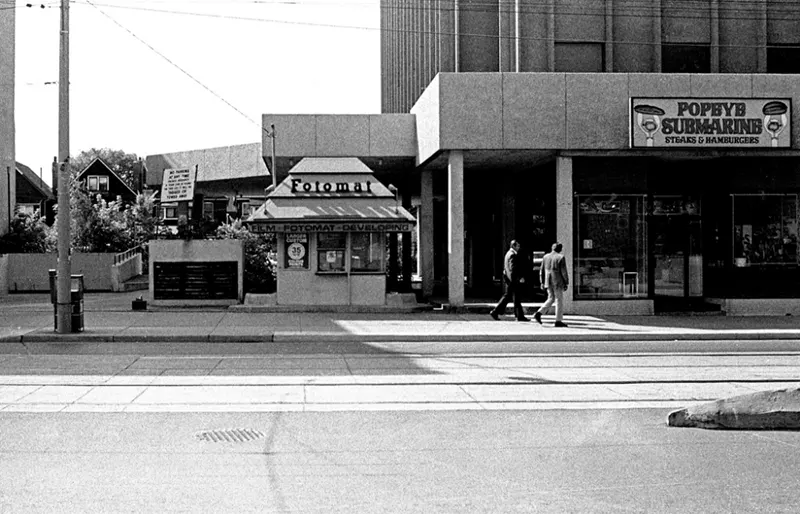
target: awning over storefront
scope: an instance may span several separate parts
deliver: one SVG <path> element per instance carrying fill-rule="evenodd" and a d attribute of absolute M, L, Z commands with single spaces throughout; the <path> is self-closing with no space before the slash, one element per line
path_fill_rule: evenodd
<path fill-rule="evenodd" d="M 375 179 L 371 170 L 357 158 L 305 158 L 289 171 L 289 175 L 267 197 L 266 202 L 244 222 L 253 232 L 408 232 L 413 230 L 415 219 L 400 203 L 394 192 Z"/>

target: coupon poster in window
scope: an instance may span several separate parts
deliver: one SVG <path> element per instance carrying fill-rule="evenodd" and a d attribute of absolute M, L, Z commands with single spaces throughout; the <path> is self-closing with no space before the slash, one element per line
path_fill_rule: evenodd
<path fill-rule="evenodd" d="M 288 269 L 308 269 L 308 234 L 285 234 L 285 248 L 286 254 L 285 267 Z"/>

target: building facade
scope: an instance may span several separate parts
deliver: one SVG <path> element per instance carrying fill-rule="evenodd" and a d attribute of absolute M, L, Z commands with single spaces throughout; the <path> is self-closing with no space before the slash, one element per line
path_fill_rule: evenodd
<path fill-rule="evenodd" d="M 15 130 L 14 100 L 15 90 L 15 14 L 16 8 L 0 8 L 0 78 L 0 123 L 0 234 L 5 234 L 8 230 L 10 218 L 13 214 L 15 206 L 14 192 L 16 191 Z"/>
<path fill-rule="evenodd" d="M 695 0 L 546 0 L 539 2 L 496 0 L 381 0 L 381 42 L 382 112 L 408 112 L 438 72 L 593 72 L 652 73 L 800 73 L 800 7 L 791 2 L 772 0 L 743 1 Z"/>
<path fill-rule="evenodd" d="M 796 113 L 800 88 L 800 18 L 800 8 L 785 2 L 654 1 L 549 1 L 536 4 L 499 1 L 384 1 L 382 7 L 382 115 L 365 117 L 264 115 L 263 126 L 278 129 L 277 174 L 303 156 L 356 156 L 362 158 L 382 181 L 396 185 L 418 218 L 418 271 L 426 295 L 437 294 L 458 306 L 467 298 L 499 295 L 503 254 L 512 238 L 520 240 L 527 252 L 546 251 L 556 239 L 564 243 L 573 283 L 566 297 L 571 312 L 608 314 L 720 308 L 730 313 L 784 313 L 800 311 L 797 225 L 800 166 Z"/>

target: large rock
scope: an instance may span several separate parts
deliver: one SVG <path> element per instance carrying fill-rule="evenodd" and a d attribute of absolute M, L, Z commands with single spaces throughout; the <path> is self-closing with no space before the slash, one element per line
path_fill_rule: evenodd
<path fill-rule="evenodd" d="M 723 399 L 697 405 L 671 412 L 668 417 L 668 426 L 724 429 L 749 429 L 753 430 L 800 429 L 800 387 L 770 391 L 765 391 Z"/>

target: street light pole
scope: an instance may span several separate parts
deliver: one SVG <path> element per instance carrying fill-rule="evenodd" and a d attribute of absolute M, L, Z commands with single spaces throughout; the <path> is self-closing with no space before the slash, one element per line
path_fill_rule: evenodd
<path fill-rule="evenodd" d="M 69 13 L 69 0 L 61 0 L 60 51 L 59 82 L 59 126 L 58 135 L 59 139 L 58 158 L 58 240 L 57 245 L 58 251 L 56 313 L 56 331 L 61 334 L 71 332 L 71 273 L 70 250 L 70 173 L 68 164 L 69 158 Z"/>
<path fill-rule="evenodd" d="M 271 139 L 271 152 L 272 180 L 273 192 L 276 188 L 277 174 L 276 168 L 275 145 L 276 134 L 275 129 L 275 125 L 271 123 L 270 127 L 270 131 L 268 134 Z"/>

